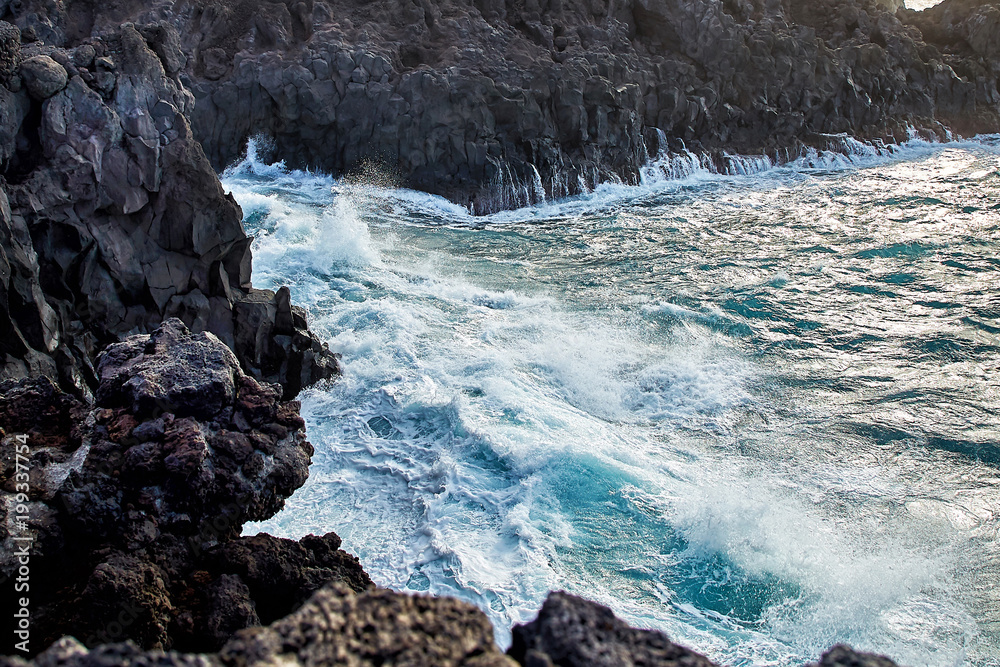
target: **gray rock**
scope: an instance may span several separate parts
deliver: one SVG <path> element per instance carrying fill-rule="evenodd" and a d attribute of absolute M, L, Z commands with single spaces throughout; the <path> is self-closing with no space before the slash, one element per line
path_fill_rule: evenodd
<path fill-rule="evenodd" d="M 41 55 L 28 58 L 21 63 L 20 72 L 29 93 L 34 99 L 42 101 L 51 97 L 66 87 L 68 80 L 67 72 L 64 67 L 48 56 Z"/>
<path fill-rule="evenodd" d="M 466 665 L 470 667 L 513 667 L 514 663 L 498 651 L 493 641 L 492 628 L 484 614 L 471 604 L 453 599 L 405 595 L 385 590 L 377 590 L 357 594 L 340 585 L 331 585 L 319 591 L 298 611 L 266 628 L 243 630 L 223 648 L 218 657 L 225 662 L 252 665 L 284 664 L 308 666 L 331 665 L 371 666 L 389 664 L 414 667 L 428 665 L 443 667 Z"/>
<path fill-rule="evenodd" d="M 99 359 L 97 370 L 100 383 L 97 393 L 98 404 L 108 407 L 129 407 L 134 414 L 157 416 L 165 411 L 179 417 L 209 418 L 234 401 L 236 395 L 235 376 L 240 373 L 239 362 L 230 350 L 211 333 L 190 334 L 180 319 L 169 319 L 152 334 L 134 336 L 108 347 Z"/>
<path fill-rule="evenodd" d="M 1000 10 L 997 6 L 989 5 L 984 5 L 980 7 L 965 20 L 963 27 L 964 36 L 973 51 L 982 57 L 993 60 L 1000 58 Z"/>
<path fill-rule="evenodd" d="M 5 21 L 0 21 L 0 85 L 7 86 L 11 78 L 17 70 L 21 63 L 21 39 L 20 30 L 15 26 Z"/>
<path fill-rule="evenodd" d="M 291 332 L 284 323 L 280 340 L 273 340 L 270 323 L 257 321 L 252 335 L 240 329 L 235 306 L 250 290 L 251 244 L 242 227 L 239 206 L 224 191 L 198 143 L 193 139 L 188 119 L 194 100 L 176 77 L 186 61 L 175 26 L 159 22 L 136 29 L 131 25 L 109 28 L 105 35 L 69 51 L 31 43 L 22 70 L 34 97 L 0 86 L 0 170 L 18 175 L 16 184 L 3 186 L 0 248 L 11 273 L 1 288 L 27 302 L 12 312 L 0 300 L 0 332 L 5 333 L 0 379 L 42 372 L 83 397 L 99 383 L 93 368 L 97 340 L 112 341 L 127 334 L 154 330 L 164 319 L 176 316 L 197 332 L 212 331 L 235 348 L 237 339 L 264 336 L 236 352 L 241 364 L 262 381 L 282 381 L 289 399 L 304 385 L 337 372 L 336 359 L 301 322 Z M 79 73 L 48 88 L 48 72 L 68 70 Z M 24 126 L 33 110 L 42 121 L 39 129 Z"/>

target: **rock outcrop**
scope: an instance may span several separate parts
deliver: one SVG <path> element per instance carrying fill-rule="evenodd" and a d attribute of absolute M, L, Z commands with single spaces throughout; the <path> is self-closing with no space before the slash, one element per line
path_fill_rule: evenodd
<path fill-rule="evenodd" d="M 649 154 L 690 150 L 708 155 L 718 170 L 736 169 L 727 154 L 764 154 L 777 161 L 797 156 L 809 147 L 840 148 L 840 133 L 881 141 L 906 139 L 909 125 L 939 137 L 949 128 L 965 134 L 1000 129 L 995 0 L 950 0 L 923 14 L 899 9 L 899 0 L 690 0 L 624 0 L 607 4 L 577 0 L 436 0 L 380 0 L 372 4 L 339 0 L 289 0 L 257 4 L 234 0 L 176 3 L 161 0 L 141 6 L 74 3 L 75 22 L 61 2 L 46 0 L 55 12 L 44 26 L 29 17 L 39 0 L 23 0 L 11 16 L 22 28 L 66 44 L 133 19 L 195 96 L 191 127 L 217 169 L 235 160 L 251 135 L 272 137 L 275 155 L 292 167 L 313 167 L 338 175 L 379 163 L 404 185 L 445 195 L 480 212 L 575 193 L 604 180 L 635 181 Z"/>
<path fill-rule="evenodd" d="M 331 580 L 360 593 L 372 585 L 355 558 L 340 550 L 340 539 L 333 533 L 296 542 L 267 536 L 238 537 L 245 521 L 267 519 L 281 509 L 285 499 L 305 482 L 313 449 L 306 440 L 297 402 L 281 400 L 281 386 L 261 383 L 244 373 L 233 352 L 210 332 L 190 333 L 179 319 L 168 319 L 151 334 L 137 334 L 107 348 L 97 359 L 96 407 L 61 391 L 45 376 L 0 384 L 0 429 L 5 434 L 0 488 L 14 495 L 18 469 L 31 469 L 26 499 L 28 532 L 34 545 L 31 565 L 32 645 L 38 649 L 70 632 L 89 645 L 132 639 L 143 647 L 218 650 L 236 630 L 285 617 Z M 0 503 L 1 572 L 5 589 L 13 586 L 18 542 L 8 519 L 15 505 Z M 25 435 L 30 455 L 17 466 L 14 435 Z"/>
<path fill-rule="evenodd" d="M 716 667 L 714 663 L 703 656 L 673 643 L 661 632 L 635 629 L 619 619 L 606 607 L 563 592 L 554 592 L 549 595 L 534 622 L 514 627 L 512 645 L 508 653 L 525 667 L 550 667 L 554 665 L 566 665 L 594 667 L 622 667 L 636 665 L 655 665 L 665 667 Z"/>
<path fill-rule="evenodd" d="M 146 665 L 208 667 L 237 666 L 246 667 L 282 665 L 289 667 L 320 667 L 327 666 L 374 667 L 385 665 L 405 667 L 516 667 L 517 663 L 500 653 L 493 641 L 492 628 L 483 613 L 470 604 L 453 599 L 406 595 L 384 590 L 374 590 L 361 593 L 335 584 L 321 589 L 296 612 L 268 627 L 258 627 L 241 631 L 216 654 L 197 654 L 141 650 L 133 643 L 121 643 L 89 648 L 73 638 L 66 636 L 30 662 L 17 658 L 0 658 L 0 667 L 60 665 L 64 667 L 122 667 Z"/>
<path fill-rule="evenodd" d="M 718 667 L 706 658 L 672 643 L 661 633 L 631 629 L 604 607 L 563 593 L 552 593 L 533 623 L 516 628 L 515 643 L 508 655 L 501 655 L 492 641 L 492 630 L 483 614 L 471 605 L 454 599 L 411 596 L 379 589 L 358 593 L 334 583 L 318 591 L 301 609 L 267 627 L 248 628 L 237 633 L 218 653 L 200 654 L 141 650 L 133 643 L 121 643 L 89 648 L 69 636 L 58 641 L 32 661 L 0 657 L 0 667 L 50 666 L 75 667 L 136 667 L 148 665 L 214 667 L 281 665 L 308 667 L 326 665 L 424 667 L 556 667 L 635 667 Z M 824 654 L 818 664 L 809 667 L 898 667 L 892 660 L 839 645 Z"/>
<path fill-rule="evenodd" d="M 224 190 L 189 127 L 194 97 L 168 70 L 176 66 L 170 40 L 151 30 L 140 31 L 128 24 L 73 48 L 59 48 L 38 41 L 21 45 L 16 27 L 0 21 L 0 257 L 0 379 L 45 375 L 84 398 L 99 382 L 92 362 L 97 351 L 127 334 L 152 330 L 168 317 L 180 317 L 191 329 L 216 333 L 236 353 L 245 370 L 261 381 L 281 383 L 286 399 L 295 395 L 301 387 L 339 372 L 336 358 L 308 329 L 303 310 L 292 307 L 286 293 L 252 289 L 250 242 L 242 227 L 240 208 Z"/>

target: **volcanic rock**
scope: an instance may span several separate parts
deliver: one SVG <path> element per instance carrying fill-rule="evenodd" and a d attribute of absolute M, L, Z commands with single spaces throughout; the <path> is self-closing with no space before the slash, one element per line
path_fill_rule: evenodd
<path fill-rule="evenodd" d="M 606 607 L 563 592 L 554 592 L 549 594 L 536 619 L 528 624 L 515 626 L 509 655 L 526 667 L 543 667 L 547 665 L 558 665 L 570 667 L 619 667 L 635 665 L 656 665 L 664 667 L 716 667 L 714 663 L 700 655 L 673 643 L 662 632 L 635 629 L 619 619 Z"/>
<path fill-rule="evenodd" d="M 885 657 L 874 654 L 854 651 L 851 647 L 839 643 L 824 654 L 818 664 L 813 664 L 808 667 L 897 667 L 895 662 Z"/>
<path fill-rule="evenodd" d="M 109 346 L 97 359 L 96 406 L 61 391 L 45 376 L 0 384 L 0 430 L 5 434 L 0 469 L 0 488 L 14 492 L 19 469 L 30 469 L 27 530 L 37 548 L 31 562 L 34 647 L 71 632 L 91 646 L 130 638 L 143 647 L 217 650 L 238 629 L 289 614 L 326 583 L 335 580 L 360 593 L 373 585 L 356 559 L 340 550 L 340 539 L 333 533 L 296 542 L 264 535 L 238 537 L 245 521 L 271 518 L 291 493 L 305 482 L 313 449 L 306 439 L 297 401 L 283 402 L 281 386 L 262 384 L 244 373 L 233 353 L 211 332 L 191 333 L 179 319 L 169 319 L 150 334 L 138 334 Z M 4 546 L 0 572 L 7 588 L 18 565 L 7 518 L 12 506 L 0 503 L 0 539 Z M 20 467 L 14 459 L 17 433 L 28 440 Z"/>
<path fill-rule="evenodd" d="M 0 295 L 0 379 L 45 375 L 76 395 L 87 398 L 100 381 L 93 365 L 98 350 L 130 333 L 151 331 L 168 317 L 178 317 L 197 332 L 212 331 L 233 349 L 244 369 L 262 382 L 279 382 L 287 399 L 302 387 L 340 372 L 335 355 L 309 331 L 301 309 L 290 329 L 285 321 L 274 331 L 278 307 L 271 291 L 262 297 L 250 289 L 251 244 L 241 225 L 242 213 L 230 195 L 226 195 L 188 124 L 194 98 L 174 74 L 187 62 L 173 28 L 150 23 L 139 31 L 129 23 L 69 49 L 36 42 L 21 49 L 13 25 L 5 29 L 0 31 L 0 65 L 8 70 L 25 55 L 18 71 L 0 90 Z M 52 26 L 71 25 L 56 15 Z M 13 84 L 24 78 L 23 90 Z"/>
<path fill-rule="evenodd" d="M 21 63 L 20 69 L 22 77 L 30 95 L 37 100 L 42 101 L 46 100 L 65 88 L 68 78 L 65 68 L 48 56 L 39 55 L 29 58 Z"/>
<path fill-rule="evenodd" d="M 0 21 L 0 85 L 7 86 L 20 64 L 21 60 L 20 32 L 17 27 L 5 21 Z"/>
<path fill-rule="evenodd" d="M 158 0 L 142 8 L 75 5 L 75 23 L 59 1 L 33 29 L 64 45 L 110 31 L 124 19 L 134 20 L 171 75 L 175 71 L 197 100 L 189 115 L 192 131 L 217 169 L 235 161 L 253 135 L 271 138 L 275 156 L 291 167 L 315 167 L 335 175 L 381 169 L 404 185 L 438 193 L 481 213 L 579 192 L 606 180 L 636 181 L 648 157 L 692 150 L 719 171 L 739 170 L 732 153 L 764 155 L 774 162 L 795 158 L 812 148 L 847 150 L 842 133 L 877 142 L 904 140 L 912 127 L 931 137 L 944 137 L 948 129 L 966 134 L 1000 130 L 995 0 L 948 0 L 926 12 L 908 12 L 898 0 L 694 0 L 687 2 L 628 0 L 621 2 L 481 0 L 476 2 L 392 0 L 358 4 L 339 0 L 290 0 L 253 5 L 227 0 L 211 0 L 183 5 Z M 12 19 L 26 29 L 34 2 L 23 0 Z"/>
<path fill-rule="evenodd" d="M 215 655 L 195 655 L 156 651 L 143 652 L 132 643 L 105 645 L 90 650 L 71 637 L 61 639 L 30 663 L 18 658 L 0 658 L 0 667 L 23 667 L 27 665 L 75 667 L 147 665 L 204 667 L 227 665 L 261 666 L 278 665 L 317 667 L 328 665 L 371 667 L 390 664 L 405 667 L 513 667 L 517 664 L 500 653 L 493 641 L 492 628 L 483 613 L 468 603 L 453 599 L 406 595 L 384 590 L 372 590 L 360 594 L 334 583 L 318 591 L 301 609 L 268 627 L 242 630 Z"/>

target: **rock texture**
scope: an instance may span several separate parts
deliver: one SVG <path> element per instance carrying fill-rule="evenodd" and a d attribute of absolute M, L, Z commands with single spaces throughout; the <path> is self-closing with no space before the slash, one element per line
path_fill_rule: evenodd
<path fill-rule="evenodd" d="M 582 0 L 377 0 L 288 0 L 255 4 L 240 0 L 99 4 L 22 0 L 9 17 L 25 30 L 54 43 L 74 44 L 85 35 L 113 29 L 123 20 L 135 21 L 167 66 L 193 93 L 192 129 L 217 169 L 235 160 L 251 135 L 264 134 L 273 140 L 275 155 L 293 167 L 311 166 L 337 175 L 379 164 L 406 185 L 445 195 L 480 212 L 578 192 L 603 180 L 635 181 L 648 155 L 668 151 L 701 153 L 720 171 L 736 169 L 726 153 L 764 154 L 780 162 L 811 148 L 841 147 L 836 133 L 889 142 L 907 137 L 908 125 L 942 137 L 947 127 L 964 134 L 999 130 L 997 0 L 950 0 L 922 15 L 901 9 L 899 0 L 621 0 L 611 3 Z M 43 22 L 31 11 L 44 2 L 50 7 Z"/>
<path fill-rule="evenodd" d="M 715 663 L 700 655 L 673 643 L 662 632 L 634 629 L 619 619 L 606 607 L 563 592 L 554 592 L 549 595 L 534 622 L 514 627 L 512 645 L 508 653 L 521 664 L 527 667 L 549 667 L 556 665 L 563 667 L 630 667 L 634 665 L 655 665 L 665 667 L 715 667 Z"/>
<path fill-rule="evenodd" d="M 245 521 L 267 519 L 281 509 L 285 499 L 305 482 L 313 449 L 306 440 L 297 402 L 282 402 L 280 385 L 262 384 L 244 373 L 232 351 L 210 332 L 191 333 L 179 319 L 168 319 L 151 334 L 137 334 L 107 348 L 97 359 L 96 407 L 61 391 L 45 376 L 0 384 L 0 428 L 5 436 L 0 485 L 8 493 L 16 491 L 13 434 L 26 434 L 30 453 L 29 529 L 34 542 L 31 569 L 32 644 L 36 650 L 70 632 L 90 646 L 129 639 L 144 647 L 218 650 L 237 630 L 288 615 L 330 580 L 360 592 L 372 585 L 355 558 L 340 550 L 340 539 L 333 533 L 296 542 L 267 536 L 238 537 Z M 13 505 L 0 504 L 0 573 L 8 590 L 17 569 L 16 546 L 8 519 Z"/>
<path fill-rule="evenodd" d="M 402 667 L 515 667 L 516 663 L 500 653 L 493 642 L 492 628 L 483 613 L 471 605 L 454 599 L 411 596 L 383 590 L 358 593 L 339 585 L 330 585 L 317 592 L 300 610 L 269 626 L 241 631 L 216 654 L 200 655 L 143 651 L 131 643 L 106 645 L 89 650 L 77 640 L 68 637 L 60 640 L 30 663 L 18 658 L 0 658 L 0 667 L 22 667 L 26 665 L 76 667 L 160 665 L 179 665 L 204 667 L 285 665 L 289 667 L 319 667 L 329 665 L 368 667 L 391 665 Z"/>
<path fill-rule="evenodd" d="M 318 591 L 301 609 L 267 627 L 250 628 L 239 632 L 216 654 L 193 654 L 143 650 L 128 642 L 89 648 L 69 636 L 58 641 L 32 661 L 0 657 L 0 667 L 54 666 L 71 667 L 136 667 L 148 665 L 206 667 L 283 665 L 309 667 L 324 665 L 434 667 L 591 667 L 595 665 L 663 667 L 718 667 L 704 657 L 669 642 L 661 633 L 631 629 L 603 607 L 566 594 L 552 593 L 534 623 L 518 627 L 515 642 L 528 640 L 532 649 L 516 643 L 507 656 L 500 654 L 493 643 L 492 630 L 483 614 L 474 607 L 458 600 L 405 595 L 379 589 L 358 593 L 334 583 Z M 838 645 L 826 653 L 815 667 L 898 667 L 892 660 Z"/>
<path fill-rule="evenodd" d="M 303 310 L 292 307 L 286 294 L 251 289 L 250 240 L 242 229 L 240 208 L 223 189 L 189 126 L 194 97 L 170 71 L 179 65 L 175 33 L 136 28 L 129 24 L 72 48 L 60 48 L 38 41 L 21 45 L 18 28 L 0 21 L 0 235 L 0 379 L 44 375 L 84 398 L 99 382 L 92 362 L 97 351 L 126 334 L 152 330 L 168 317 L 180 317 L 191 329 L 216 333 L 236 354 L 245 370 L 261 381 L 280 383 L 288 399 L 304 385 L 339 372 L 336 358 L 307 328 Z M 49 24 L 34 19 L 21 22 L 23 31 L 40 30 Z M 51 30 L 66 24 L 54 10 L 47 15 Z"/>

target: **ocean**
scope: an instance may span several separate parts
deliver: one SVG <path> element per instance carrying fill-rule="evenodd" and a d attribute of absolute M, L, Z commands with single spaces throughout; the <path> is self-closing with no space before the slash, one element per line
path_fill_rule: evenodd
<path fill-rule="evenodd" d="M 904 665 L 1000 665 L 1000 158 L 1000 136 L 937 145 L 916 140 L 892 149 L 845 142 L 849 155 L 816 153 L 785 166 L 733 157 L 725 174 L 714 173 L 693 156 L 661 156 L 649 162 L 640 185 L 607 184 L 585 195 L 479 218 L 438 197 L 402 189 L 376 170 L 342 179 L 261 163 L 252 144 L 247 158 L 226 171 L 222 180 L 244 209 L 246 231 L 254 236 L 254 286 L 290 286 L 294 301 L 308 309 L 311 328 L 343 355 L 344 377 L 300 394 L 310 440 L 316 448 L 309 480 L 272 520 L 246 528 L 292 538 L 336 531 L 377 583 L 397 590 L 458 596 L 488 613 L 502 647 L 509 645 L 511 625 L 532 620 L 549 590 L 561 589 L 601 602 L 633 625 L 655 629 L 725 665 L 802 665 L 836 642 L 885 654 Z"/>

